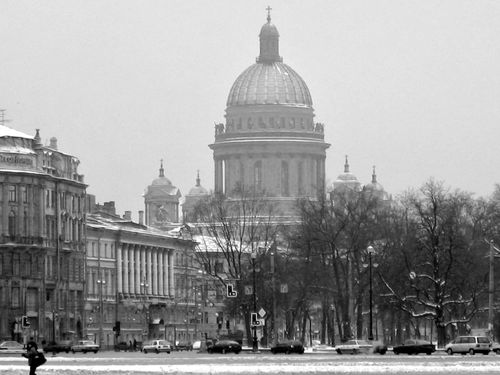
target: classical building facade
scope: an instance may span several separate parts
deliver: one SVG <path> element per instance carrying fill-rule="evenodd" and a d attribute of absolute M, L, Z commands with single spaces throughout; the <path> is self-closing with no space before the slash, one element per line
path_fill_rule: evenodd
<path fill-rule="evenodd" d="M 58 150 L 56 138 L 52 138 L 49 146 L 42 145 L 38 129 L 34 137 L 0 125 L 0 333 L 0 339 L 14 339 L 20 341 L 32 336 L 41 341 L 67 339 L 82 336 L 83 326 L 85 250 L 84 234 L 85 230 L 84 220 L 86 189 L 82 175 L 78 173 L 79 159 Z M 23 326 L 21 321 L 23 316 L 27 317 L 29 327 Z"/>
<path fill-rule="evenodd" d="M 113 202 L 108 202 L 87 216 L 87 243 L 86 298 L 85 309 L 86 317 L 85 336 L 99 342 L 103 348 L 111 348 L 118 342 L 141 342 L 155 338 L 164 338 L 173 343 L 177 341 L 195 341 L 211 333 L 215 324 L 215 316 L 211 318 L 209 306 L 205 303 L 206 281 L 200 272 L 200 266 L 195 257 L 195 243 L 188 232 L 179 226 L 171 231 L 165 231 L 131 221 L 128 215 L 121 216 L 116 215 Z"/>
<path fill-rule="evenodd" d="M 315 197 L 325 192 L 325 166 L 326 150 L 330 145 L 324 141 L 324 124 L 315 123 L 312 99 L 306 83 L 291 67 L 283 63 L 283 59 L 279 54 L 279 34 L 268 13 L 267 22 L 262 27 L 260 33 L 260 54 L 256 62 L 245 70 L 236 80 L 230 90 L 226 105 L 225 124 L 215 125 L 215 141 L 211 145 L 215 166 L 215 192 L 222 192 L 231 197 L 235 188 L 242 186 L 264 193 L 272 201 L 276 203 L 283 215 L 291 215 L 296 199 L 300 197 Z"/>

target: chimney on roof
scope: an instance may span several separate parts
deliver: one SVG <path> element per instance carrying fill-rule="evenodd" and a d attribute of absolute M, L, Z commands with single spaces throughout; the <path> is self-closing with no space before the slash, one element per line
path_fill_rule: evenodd
<path fill-rule="evenodd" d="M 50 145 L 49 147 L 55 150 L 59 149 L 58 148 L 57 143 L 57 138 L 55 137 L 51 137 L 50 140 Z"/>
<path fill-rule="evenodd" d="M 144 225 L 144 211 L 140 210 L 138 211 L 139 223 L 140 225 Z"/>
<path fill-rule="evenodd" d="M 128 220 L 132 221 L 131 220 L 131 211 L 125 211 L 123 217 L 123 219 Z"/>
<path fill-rule="evenodd" d="M 115 202 L 113 201 L 107 201 L 109 202 L 104 202 L 102 206 L 103 211 L 104 211 L 109 214 L 116 215 L 116 211 Z"/>

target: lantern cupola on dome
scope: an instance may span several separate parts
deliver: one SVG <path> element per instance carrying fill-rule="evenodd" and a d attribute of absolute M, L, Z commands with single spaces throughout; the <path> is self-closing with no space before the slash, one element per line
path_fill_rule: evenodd
<path fill-rule="evenodd" d="M 262 63 L 266 63 L 281 62 L 284 60 L 279 55 L 279 33 L 275 25 L 271 23 L 271 19 L 270 12 L 271 8 L 269 7 L 267 8 L 268 14 L 267 19 L 267 23 L 262 26 L 259 36 L 260 40 L 260 54 L 258 58 L 257 57 L 257 62 Z"/>

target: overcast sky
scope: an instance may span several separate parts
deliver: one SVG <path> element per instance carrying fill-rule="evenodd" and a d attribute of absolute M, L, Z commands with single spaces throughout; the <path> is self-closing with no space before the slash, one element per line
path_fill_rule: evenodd
<path fill-rule="evenodd" d="M 32 135 L 39 127 L 44 143 L 54 136 L 58 138 L 59 149 L 79 158 L 89 193 L 95 194 L 98 202 L 115 200 L 119 214 L 131 209 L 134 219 L 144 206 L 142 195 L 146 187 L 158 176 L 160 159 L 164 159 L 165 174 L 185 195 L 194 184 L 198 169 L 205 188 L 213 189 L 213 158 L 208 145 L 214 141 L 214 122 L 223 122 L 228 92 L 238 75 L 254 62 L 259 52 L 258 34 L 266 19 L 266 7 L 270 4 L 272 20 L 280 32 L 280 52 L 284 62 L 300 74 L 310 88 L 317 121 L 325 124 L 325 141 L 332 144 L 327 152 L 326 177 L 331 184 L 343 170 L 344 155 L 349 155 L 351 170 L 363 184 L 370 182 L 372 165 L 376 165 L 378 180 L 388 192 L 397 195 L 434 177 L 449 186 L 472 192 L 479 196 L 489 196 L 500 179 L 500 1 L 490 0 L 409 1 L 393 0 L 238 1 L 232 0 L 188 1 L 80 0 L 40 1 L 0 0 L 0 106 L 11 121 L 8 126 Z"/>

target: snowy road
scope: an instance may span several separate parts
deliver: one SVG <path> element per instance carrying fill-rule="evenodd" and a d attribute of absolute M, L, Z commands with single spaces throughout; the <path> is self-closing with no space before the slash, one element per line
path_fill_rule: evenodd
<path fill-rule="evenodd" d="M 349 356 L 332 353 L 324 354 L 280 355 L 244 353 L 237 355 L 213 355 L 188 352 L 154 355 L 146 355 L 139 353 L 119 353 L 109 352 L 96 355 L 65 354 L 54 357 L 48 356 L 48 362 L 37 370 L 37 375 L 61 375 L 132 374 L 136 375 L 155 374 L 216 374 L 220 375 L 231 374 L 377 374 L 416 374 L 425 375 L 430 374 L 479 375 L 500 373 L 500 356 L 493 355 L 485 356 L 453 356 L 441 355 L 423 356 L 367 355 Z M 26 375 L 29 371 L 26 360 L 21 357 L 0 357 L 0 375 Z"/>

